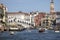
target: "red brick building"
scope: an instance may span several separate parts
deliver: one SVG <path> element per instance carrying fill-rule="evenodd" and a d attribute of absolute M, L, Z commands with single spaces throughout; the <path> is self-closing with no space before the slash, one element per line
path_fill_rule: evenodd
<path fill-rule="evenodd" d="M 36 15 L 34 19 L 35 25 L 36 26 L 40 26 L 41 24 L 41 19 L 45 17 L 45 13 L 42 12 L 38 13 L 37 17 Z"/>

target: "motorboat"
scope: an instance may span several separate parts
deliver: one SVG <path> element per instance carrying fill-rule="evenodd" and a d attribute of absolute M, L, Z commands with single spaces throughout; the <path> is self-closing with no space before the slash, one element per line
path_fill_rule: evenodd
<path fill-rule="evenodd" d="M 39 32 L 45 32 L 45 29 L 43 28 L 39 28 Z"/>
<path fill-rule="evenodd" d="M 14 33 L 15 32 L 11 31 L 10 34 L 13 35 Z"/>
<path fill-rule="evenodd" d="M 43 29 L 47 30 L 49 29 L 45 28 Z"/>
<path fill-rule="evenodd" d="M 55 32 L 58 32 L 56 33 L 60 32 L 60 31 L 56 30 Z"/>
<path fill-rule="evenodd" d="M 54 32 L 60 32 L 58 27 L 55 27 Z"/>

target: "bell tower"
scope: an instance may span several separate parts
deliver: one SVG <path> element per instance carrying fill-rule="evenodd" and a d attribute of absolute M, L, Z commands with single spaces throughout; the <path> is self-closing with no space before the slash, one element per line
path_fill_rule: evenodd
<path fill-rule="evenodd" d="M 56 14 L 54 10 L 54 0 L 51 0 L 50 5 L 50 12 L 51 18 L 53 25 L 56 25 Z"/>
<path fill-rule="evenodd" d="M 53 15 L 54 13 L 54 2 L 55 1 L 51 0 L 50 5 L 50 14 Z"/>

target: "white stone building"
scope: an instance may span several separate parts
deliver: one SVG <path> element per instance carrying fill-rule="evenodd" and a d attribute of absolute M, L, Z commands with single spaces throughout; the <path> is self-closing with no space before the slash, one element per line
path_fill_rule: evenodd
<path fill-rule="evenodd" d="M 35 25 L 34 18 L 34 17 L 39 13 L 35 12 L 37 14 L 34 14 L 34 12 L 29 13 L 19 12 L 7 12 L 7 15 L 8 19 L 7 20 L 9 21 L 7 21 L 9 25 L 11 25 L 15 23 L 16 24 L 18 24 L 24 26 L 25 28 L 28 27 L 26 28 L 31 27 Z"/>
<path fill-rule="evenodd" d="M 30 22 L 30 15 L 28 13 L 18 12 L 7 12 L 8 22 L 8 24 L 13 24 L 14 23 L 23 25 L 24 24 L 29 24 Z"/>

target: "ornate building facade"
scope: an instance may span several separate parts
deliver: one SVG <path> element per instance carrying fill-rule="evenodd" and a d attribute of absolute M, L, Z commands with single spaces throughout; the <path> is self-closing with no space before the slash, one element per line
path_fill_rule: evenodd
<path fill-rule="evenodd" d="M 3 22 L 1 23 L 6 22 L 7 18 L 6 12 L 6 8 L 5 5 L 1 4 L 0 5 L 0 23 Z"/>

